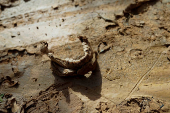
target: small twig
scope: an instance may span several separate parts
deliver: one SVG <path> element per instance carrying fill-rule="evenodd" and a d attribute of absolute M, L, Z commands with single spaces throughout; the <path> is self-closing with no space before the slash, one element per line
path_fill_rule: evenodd
<path fill-rule="evenodd" d="M 132 94 L 143 80 L 145 77 L 147 75 L 151 72 L 159 60 L 162 56 L 163 52 L 162 52 L 158 59 L 156 61 L 150 69 L 141 77 L 132 89 L 128 95 L 124 100 L 127 100 Z"/>

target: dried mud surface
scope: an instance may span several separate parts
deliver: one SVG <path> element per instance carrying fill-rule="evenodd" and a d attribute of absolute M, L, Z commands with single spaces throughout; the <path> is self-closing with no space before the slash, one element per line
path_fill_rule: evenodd
<path fill-rule="evenodd" d="M 16 112 L 27 113 L 54 113 L 58 112 L 65 113 L 157 113 L 170 112 L 170 23 L 170 0 L 92 0 L 5 0 L 0 1 L 1 8 L 0 23 L 0 112 L 5 113 Z M 68 58 L 78 59 L 84 54 L 82 46 L 77 37 L 77 35 L 87 36 L 94 51 L 98 51 L 97 66 L 95 70 L 83 76 L 69 77 L 60 77 L 52 73 L 50 60 L 47 55 L 48 52 L 53 52 L 58 57 L 63 59 Z M 48 50 L 43 46 L 46 41 L 48 44 Z"/>

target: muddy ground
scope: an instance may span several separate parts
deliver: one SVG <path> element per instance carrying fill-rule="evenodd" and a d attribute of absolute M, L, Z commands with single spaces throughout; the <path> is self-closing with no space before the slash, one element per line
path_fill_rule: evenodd
<path fill-rule="evenodd" d="M 0 26 L 0 112 L 5 113 L 9 112 L 48 113 L 54 113 L 58 112 L 63 113 L 161 113 L 165 112 L 170 113 L 170 17 L 170 0 L 104 0 L 25 0 L 2 0 L 0 3 L 1 7 Z M 93 51 L 98 51 L 97 65 L 96 69 L 83 76 L 61 77 L 53 73 L 51 69 L 51 62 L 47 55 L 47 51 L 44 51 L 43 42 L 48 42 L 48 52 L 52 52 L 59 58 L 71 58 L 76 59 L 84 54 L 82 45 L 77 36 L 79 35 L 86 36 L 91 44 Z"/>

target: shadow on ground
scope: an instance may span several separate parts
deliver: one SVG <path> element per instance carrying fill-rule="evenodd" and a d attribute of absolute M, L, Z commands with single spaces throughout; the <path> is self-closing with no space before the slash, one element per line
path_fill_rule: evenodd
<path fill-rule="evenodd" d="M 81 94 L 86 96 L 87 97 L 91 100 L 95 100 L 100 98 L 101 96 L 101 91 L 102 81 L 102 77 L 99 65 L 98 66 L 98 62 L 96 68 L 93 72 L 92 72 L 90 76 L 86 77 L 87 76 L 82 76 L 66 77 L 61 77 L 53 73 L 53 75 L 55 78 L 55 84 L 59 84 L 59 83 L 63 84 L 67 84 L 68 85 L 64 85 L 63 89 L 64 89 L 63 93 L 66 98 L 67 96 L 66 100 L 69 104 L 70 100 L 69 93 L 69 88 L 70 88 L 76 92 L 80 92 Z"/>

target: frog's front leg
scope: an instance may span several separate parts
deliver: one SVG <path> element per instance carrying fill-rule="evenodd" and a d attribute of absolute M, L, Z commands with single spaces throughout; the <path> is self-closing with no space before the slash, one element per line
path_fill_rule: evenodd
<path fill-rule="evenodd" d="M 93 54 L 93 58 L 87 63 L 84 65 L 79 69 L 78 68 L 77 75 L 84 75 L 91 71 L 92 71 L 96 68 L 97 62 L 97 52 L 94 52 Z"/>

